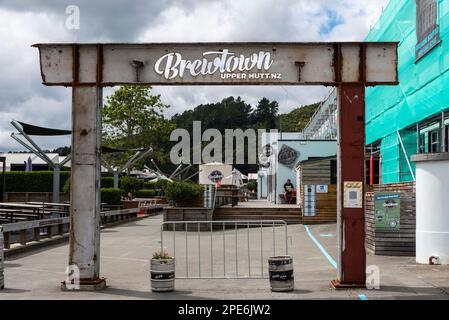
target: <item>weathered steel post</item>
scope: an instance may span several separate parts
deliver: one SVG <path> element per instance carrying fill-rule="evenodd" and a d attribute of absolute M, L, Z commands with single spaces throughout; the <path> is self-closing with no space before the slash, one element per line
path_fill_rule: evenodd
<path fill-rule="evenodd" d="M 335 288 L 343 287 L 365 287 L 366 275 L 365 228 L 365 196 L 364 191 L 365 167 L 365 83 L 358 84 L 341 84 L 338 88 L 338 139 L 337 160 L 338 166 L 337 199 L 338 239 L 338 279 L 331 282 Z"/>
<path fill-rule="evenodd" d="M 69 265 L 78 267 L 80 276 L 80 289 L 100 289 L 105 287 L 105 279 L 100 278 L 100 190 L 101 136 L 102 127 L 101 122 L 102 88 L 93 86 L 75 86 L 73 87 L 72 116 L 72 161 L 71 186 L 71 213 L 70 236 Z M 63 289 L 66 289 L 66 283 L 63 283 Z"/>

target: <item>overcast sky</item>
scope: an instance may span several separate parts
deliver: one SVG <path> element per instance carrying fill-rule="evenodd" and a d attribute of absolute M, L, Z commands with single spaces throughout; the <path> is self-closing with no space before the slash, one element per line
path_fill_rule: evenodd
<path fill-rule="evenodd" d="M 24 149 L 9 137 L 13 129 L 9 122 L 13 119 L 47 127 L 69 129 L 71 125 L 71 89 L 56 87 L 45 87 L 41 83 L 37 50 L 29 45 L 39 42 L 137 42 L 266 41 L 358 41 L 363 39 L 379 17 L 388 0 L 228 0 L 130 0 L 126 1 L 112 0 L 105 1 L 95 0 L 0 0 L 0 152 Z M 329 90 L 321 87 L 242 87 L 154 87 L 154 92 L 162 94 L 162 101 L 171 106 L 166 116 L 192 108 L 199 104 L 218 101 L 230 95 L 239 96 L 254 105 L 264 96 L 279 101 L 282 114 L 298 106 L 322 100 Z M 80 8 L 80 30 L 70 30 L 66 28 L 66 7 L 74 4 Z M 43 148 L 52 148 L 70 144 L 70 138 L 38 138 Z M 107 95 L 112 90 L 104 90 Z"/>

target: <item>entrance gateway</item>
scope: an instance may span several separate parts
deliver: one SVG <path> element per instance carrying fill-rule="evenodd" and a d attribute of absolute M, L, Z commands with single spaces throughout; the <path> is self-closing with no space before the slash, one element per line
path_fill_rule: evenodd
<path fill-rule="evenodd" d="M 123 85 L 315 85 L 334 86 L 338 88 L 338 230 L 338 276 L 332 283 L 336 287 L 364 287 L 366 276 L 364 197 L 365 163 L 365 86 L 398 85 L 397 60 L 397 43 L 178 43 L 118 44 L 36 44 L 40 55 L 40 65 L 43 84 L 51 86 L 72 86 L 72 143 L 71 212 L 69 265 L 76 265 L 80 271 L 80 289 L 98 289 L 105 286 L 105 279 L 100 277 L 100 176 L 102 88 L 108 86 Z"/>

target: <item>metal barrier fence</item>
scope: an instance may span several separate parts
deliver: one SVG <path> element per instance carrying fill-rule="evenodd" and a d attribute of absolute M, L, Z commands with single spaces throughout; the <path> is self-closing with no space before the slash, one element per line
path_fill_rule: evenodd
<path fill-rule="evenodd" d="M 288 236 L 287 223 L 282 220 L 247 220 L 243 221 L 172 221 L 161 223 L 161 250 L 167 251 L 166 248 L 171 248 L 176 265 L 175 275 L 177 279 L 262 279 L 268 278 L 268 257 L 283 254 L 288 255 Z M 170 235 L 164 237 L 164 233 L 171 233 Z"/>

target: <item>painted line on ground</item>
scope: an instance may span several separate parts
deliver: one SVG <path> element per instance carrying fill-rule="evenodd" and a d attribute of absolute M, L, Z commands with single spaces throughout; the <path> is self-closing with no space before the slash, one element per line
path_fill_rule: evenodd
<path fill-rule="evenodd" d="M 311 239 L 316 245 L 334 268 L 337 269 L 337 264 L 336 262 L 330 255 L 323 246 L 313 235 L 308 227 L 309 226 L 304 225 L 304 227 L 308 235 Z M 368 300 L 367 296 L 364 294 L 359 294 L 359 299 L 364 301 L 367 300 Z"/>
<path fill-rule="evenodd" d="M 310 231 L 308 227 L 309 226 L 304 225 L 304 227 L 308 235 L 320 250 L 330 263 L 336 270 L 337 268 L 337 264 L 336 262 L 329 254 L 321 244 L 313 235 Z"/>

